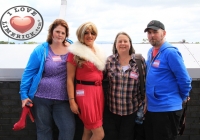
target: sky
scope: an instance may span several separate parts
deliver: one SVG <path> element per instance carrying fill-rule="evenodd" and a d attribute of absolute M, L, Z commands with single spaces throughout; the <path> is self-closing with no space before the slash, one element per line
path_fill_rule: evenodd
<path fill-rule="evenodd" d="M 143 39 L 147 39 L 147 34 L 143 32 L 148 23 L 152 20 L 158 20 L 162 22 L 165 26 L 166 32 L 166 40 L 170 42 L 179 42 L 184 39 L 190 43 L 200 42 L 200 0 L 133 0 L 67 0 L 66 17 L 63 17 L 67 22 L 69 26 L 70 34 L 69 38 L 75 41 L 77 40 L 76 33 L 77 28 L 83 23 L 90 21 L 94 23 L 97 27 L 98 31 L 98 35 L 96 41 L 101 42 L 109 42 L 113 43 L 117 33 L 123 31 L 129 34 L 131 38 L 133 43 L 142 43 Z M 11 8 L 15 6 L 23 5 L 31 7 L 35 9 L 42 15 L 44 22 L 43 28 L 39 34 L 35 37 L 25 42 L 42 42 L 46 41 L 49 26 L 55 19 L 59 18 L 59 15 L 61 7 L 61 0 L 0 0 L 0 16 L 4 15 L 4 12 Z M 15 42 L 16 40 L 7 37 L 0 28 L 0 41 L 6 41 Z M 24 41 L 17 41 L 23 43 Z"/>

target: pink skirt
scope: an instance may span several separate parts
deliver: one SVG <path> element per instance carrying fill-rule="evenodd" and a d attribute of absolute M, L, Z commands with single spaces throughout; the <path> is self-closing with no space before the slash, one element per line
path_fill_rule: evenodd
<path fill-rule="evenodd" d="M 104 96 L 102 86 L 88 85 L 77 84 L 76 87 L 76 101 L 78 105 L 80 113 L 79 116 L 80 118 L 83 122 L 85 128 L 91 130 L 91 129 L 95 129 L 103 125 L 103 119 L 104 101 Z"/>

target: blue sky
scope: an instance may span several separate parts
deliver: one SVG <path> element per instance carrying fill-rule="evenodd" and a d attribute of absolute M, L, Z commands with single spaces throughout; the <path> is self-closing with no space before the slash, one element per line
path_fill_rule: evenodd
<path fill-rule="evenodd" d="M 161 0 L 140 0 L 142 1 L 134 0 L 68 0 L 67 2 L 66 17 L 63 18 L 68 22 L 70 29 L 70 38 L 75 41 L 76 37 L 75 33 L 78 26 L 85 22 L 89 21 L 94 22 L 97 26 L 99 34 L 96 41 L 104 41 L 113 42 L 115 37 L 118 32 L 123 31 L 127 32 L 131 37 L 134 43 L 142 43 L 143 38 L 147 38 L 146 33 L 143 32 L 147 24 L 153 19 L 159 20 L 164 23 L 167 32 L 166 39 L 167 41 L 174 42 L 182 41 L 183 38 L 188 42 L 200 42 L 200 15 L 199 17 L 200 9 L 200 0 L 169 0 L 165 1 Z M 42 16 L 44 20 L 44 25 L 42 30 L 39 35 L 29 41 L 42 42 L 46 40 L 48 28 L 49 26 L 59 15 L 61 4 L 61 0 L 50 0 L 46 1 L 42 0 L 0 0 L 1 5 L 0 12 L 0 16 L 2 16 L 4 12 L 10 8 L 15 6 L 22 5 L 29 6 L 37 10 Z M 8 37 L 0 29 L 0 40 L 7 41 Z M 8 40 L 12 42 L 16 40 L 10 39 L 9 38 Z"/>

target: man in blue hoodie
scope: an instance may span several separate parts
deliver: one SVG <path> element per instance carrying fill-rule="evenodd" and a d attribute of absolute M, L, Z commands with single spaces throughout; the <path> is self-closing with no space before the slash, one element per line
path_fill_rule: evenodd
<path fill-rule="evenodd" d="M 180 118 L 182 111 L 182 103 L 187 100 L 187 97 L 189 97 L 189 93 L 191 89 L 191 79 L 184 64 L 184 62 L 181 54 L 177 48 L 173 46 L 169 43 L 165 41 L 165 37 L 166 33 L 164 24 L 157 20 L 153 20 L 148 23 L 147 27 L 143 32 L 147 32 L 148 39 L 152 47 L 148 52 L 147 61 L 146 60 L 147 66 L 146 89 L 147 105 L 147 111 L 145 117 L 145 126 L 146 140 L 176 140 L 178 131 L 178 126 Z"/>

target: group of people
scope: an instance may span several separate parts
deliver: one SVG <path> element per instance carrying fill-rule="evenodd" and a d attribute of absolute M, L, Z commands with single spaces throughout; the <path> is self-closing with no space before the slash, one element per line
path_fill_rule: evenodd
<path fill-rule="evenodd" d="M 58 140 L 73 140 L 75 132 L 75 123 L 74 114 L 77 114 L 82 121 L 84 125 L 82 140 L 97 140 L 108 139 L 110 133 L 104 132 L 103 123 L 106 118 L 103 118 L 104 109 L 106 105 L 110 116 L 109 124 L 112 129 L 112 139 L 117 140 L 141 140 L 176 140 L 177 134 L 178 126 L 182 110 L 182 104 L 187 98 L 191 89 L 191 81 L 183 61 L 181 54 L 177 48 L 168 43 L 165 39 L 166 32 L 163 23 L 154 19 L 149 23 L 144 31 L 147 35 L 149 42 L 152 46 L 148 53 L 147 61 L 142 56 L 141 63 L 142 73 L 139 72 L 139 67 L 136 61 L 136 56 L 130 36 L 126 32 L 121 32 L 117 34 L 113 44 L 113 54 L 106 58 L 104 50 L 95 43 L 98 32 L 97 27 L 91 22 L 87 22 L 80 25 L 76 32 L 78 41 L 74 42 L 67 39 L 69 35 L 69 28 L 67 23 L 61 19 L 57 19 L 49 26 L 48 34 L 46 42 L 36 47 L 31 54 L 28 62 L 21 79 L 20 92 L 22 103 L 22 108 L 29 102 L 33 103 L 33 112 L 35 120 L 37 133 L 37 140 L 53 140 L 53 121 L 58 128 L 59 132 Z M 135 133 L 137 128 L 135 121 L 138 109 L 143 104 L 144 108 L 145 119 L 143 124 L 144 132 L 143 137 L 136 137 Z M 141 74 L 145 83 L 146 96 L 142 99 L 141 90 Z M 103 91 L 102 83 L 103 79 L 107 79 L 109 84 L 108 91 Z"/>

